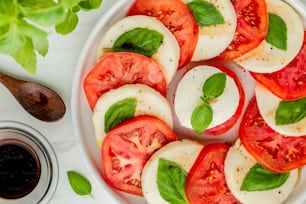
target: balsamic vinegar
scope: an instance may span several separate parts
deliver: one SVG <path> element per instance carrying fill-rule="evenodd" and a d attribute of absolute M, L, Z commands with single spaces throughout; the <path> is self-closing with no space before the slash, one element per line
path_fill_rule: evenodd
<path fill-rule="evenodd" d="M 0 198 L 9 199 L 17 199 L 25 196 L 33 190 L 37 184 L 39 180 L 41 172 L 40 163 L 36 154 L 32 148 L 25 144 L 21 142 L 13 140 L 9 140 L 7 141 L 2 141 L 0 144 Z"/>

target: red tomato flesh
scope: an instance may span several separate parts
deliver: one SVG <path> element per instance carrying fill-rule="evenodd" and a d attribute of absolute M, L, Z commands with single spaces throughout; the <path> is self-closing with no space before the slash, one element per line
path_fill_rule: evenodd
<path fill-rule="evenodd" d="M 192 167 L 188 175 L 186 183 L 186 194 L 188 199 L 191 204 L 210 204 L 225 203 L 229 204 L 240 203 L 231 193 L 226 183 L 224 172 L 224 161 L 229 148 L 229 146 L 225 144 L 219 143 L 207 144 L 209 145 L 204 146 Z"/>
<path fill-rule="evenodd" d="M 192 13 L 184 2 L 180 0 L 136 0 L 126 15 L 144 15 L 157 17 L 174 35 L 179 43 L 180 49 L 180 53 L 179 68 L 184 67 L 191 59 L 198 40 L 198 27 Z"/>
<path fill-rule="evenodd" d="M 280 70 L 272 73 L 267 74 L 255 73 L 251 73 L 255 80 L 264 86 L 268 89 L 275 95 L 282 99 L 287 100 L 296 100 L 301 98 L 306 97 L 306 31 L 304 31 L 304 38 L 303 45 L 297 56 L 290 62 L 287 66 Z"/>
<path fill-rule="evenodd" d="M 231 0 L 235 9 L 237 17 L 237 26 L 235 35 L 233 40 L 224 52 L 221 53 L 216 59 L 223 60 L 232 60 L 237 58 L 248 52 L 256 47 L 265 39 L 268 29 L 268 14 L 266 2 L 265 0 Z"/>
<path fill-rule="evenodd" d="M 236 74 L 228 68 L 220 65 L 211 65 L 219 69 L 223 72 L 224 72 L 233 79 L 238 89 L 239 94 L 240 98 L 239 99 L 239 103 L 237 108 L 233 116 L 223 123 L 212 128 L 208 129 L 204 131 L 204 134 L 211 135 L 220 135 L 226 132 L 234 126 L 238 120 L 242 113 L 245 101 L 245 94 L 240 81 Z"/>
<path fill-rule="evenodd" d="M 121 191 L 141 196 L 142 195 L 141 182 L 141 172 L 146 162 L 153 153 L 160 148 L 171 141 L 177 140 L 178 139 L 176 135 L 164 122 L 157 118 L 150 116 L 139 116 L 124 122 L 113 129 L 107 134 L 102 144 L 102 148 L 101 152 L 102 154 L 103 176 L 105 181 L 112 187 Z"/>
<path fill-rule="evenodd" d="M 99 97 L 103 94 L 112 89 L 118 88 L 122 85 L 127 84 L 132 84 L 139 83 L 147 85 L 153 88 L 158 91 L 163 95 L 166 96 L 167 88 L 167 84 L 165 76 L 163 70 L 163 68 L 151 59 L 143 55 L 135 53 L 127 52 L 116 52 L 112 53 L 109 53 L 103 56 L 90 72 L 89 72 L 84 81 L 84 90 L 89 104 L 92 111 Z"/>
<path fill-rule="evenodd" d="M 287 172 L 294 169 L 299 168 L 306 164 L 306 136 L 294 137 L 289 137 L 278 133 L 271 129 L 265 122 L 260 114 L 255 96 L 250 102 L 245 113 L 240 126 L 239 135 L 241 142 L 250 154 L 262 165 L 268 169 L 275 172 Z"/>

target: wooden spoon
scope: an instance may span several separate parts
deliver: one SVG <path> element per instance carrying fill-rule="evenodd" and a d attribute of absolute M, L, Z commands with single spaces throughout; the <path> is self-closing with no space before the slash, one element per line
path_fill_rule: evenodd
<path fill-rule="evenodd" d="M 60 96 L 52 90 L 44 86 L 37 83 L 30 82 L 17 79 L 7 75 L 0 72 L 0 81 L 14 96 L 24 109 L 37 119 L 47 122 L 51 122 L 56 121 L 62 118 L 66 112 L 66 108 L 64 103 Z"/>

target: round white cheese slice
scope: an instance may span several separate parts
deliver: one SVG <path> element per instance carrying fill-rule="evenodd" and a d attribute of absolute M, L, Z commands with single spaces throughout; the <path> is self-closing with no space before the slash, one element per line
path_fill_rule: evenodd
<path fill-rule="evenodd" d="M 278 97 L 271 93 L 268 89 L 263 86 L 259 84 L 257 84 L 255 89 L 255 93 L 259 111 L 261 115 L 265 121 L 273 130 L 286 136 L 305 136 L 306 134 L 306 117 L 301 120 L 298 122 L 292 124 L 284 125 L 276 125 L 275 118 L 276 112 L 278 105 L 282 100 L 282 99 Z"/>
<path fill-rule="evenodd" d="M 168 204 L 168 202 L 162 198 L 159 192 L 157 184 L 157 178 L 159 158 L 162 158 L 176 163 L 182 167 L 188 173 L 202 148 L 201 144 L 197 142 L 185 139 L 184 140 L 171 142 L 166 145 L 153 154 L 150 159 L 146 163 L 142 172 L 142 188 L 143 194 L 146 200 L 150 204 Z"/>
<path fill-rule="evenodd" d="M 210 59 L 219 55 L 223 51 L 224 51 L 231 42 L 234 37 L 235 32 L 237 24 L 236 12 L 230 0 L 206 0 L 210 3 L 216 7 L 223 17 L 225 22 L 222 24 L 207 26 L 203 27 L 199 26 L 199 33 L 197 45 L 192 58 L 192 61 L 198 61 L 203 60 Z M 185 4 L 191 2 L 194 0 L 184 0 Z"/>
<path fill-rule="evenodd" d="M 227 184 L 229 188 L 232 193 L 241 203 L 248 204 L 279 204 L 286 200 L 290 194 L 293 190 L 297 182 L 298 178 L 298 169 L 290 171 L 290 175 L 283 185 L 277 188 L 271 190 L 261 191 L 254 191 L 250 192 L 246 191 L 241 191 L 240 188 L 242 184 L 244 178 L 251 168 L 256 164 L 256 160 L 249 154 L 240 142 L 239 138 L 234 145 L 230 148 L 225 159 L 224 168 L 225 176 Z"/>
<path fill-rule="evenodd" d="M 175 74 L 178 67 L 178 63 L 180 55 L 180 49 L 178 43 L 176 39 L 173 35 L 157 18 L 141 15 L 136 15 L 132 16 L 125 17 L 117 22 L 108 29 L 104 35 L 100 43 L 99 47 L 98 56 L 98 60 L 105 52 L 105 50 L 110 50 L 117 39 L 123 34 L 133 29 L 138 28 L 145 28 L 156 31 L 163 35 L 163 41 L 157 52 L 151 57 L 164 68 L 164 72 L 166 77 L 166 81 L 169 83 Z"/>
<path fill-rule="evenodd" d="M 136 98 L 137 100 L 136 108 L 134 116 L 143 115 L 150 115 L 155 116 L 159 118 L 165 122 L 170 128 L 173 128 L 173 121 L 171 109 L 170 105 L 166 99 L 160 93 L 148 86 L 140 84 L 128 84 L 112 90 L 102 95 L 98 100 L 95 106 L 92 118 L 94 126 L 95 134 L 97 142 L 100 148 L 103 139 L 106 134 L 104 130 L 105 126 L 105 114 L 113 104 L 128 98 Z"/>
<path fill-rule="evenodd" d="M 178 84 L 175 95 L 174 102 L 174 107 L 177 118 L 181 125 L 186 128 L 192 129 L 191 121 L 191 117 L 193 112 L 195 108 L 203 103 L 200 97 L 203 96 L 202 87 L 205 82 L 208 78 L 214 74 L 222 72 L 218 68 L 211 66 L 204 65 L 200 65 L 189 70 L 183 77 Z M 213 112 L 213 119 L 211 123 L 207 129 L 212 128 L 225 122 L 234 115 L 239 104 L 240 95 L 237 86 L 235 82 L 231 77 L 227 75 L 226 82 L 225 90 L 211 105 Z"/>
<path fill-rule="evenodd" d="M 300 17 L 293 8 L 283 1 L 277 0 L 267 0 L 268 12 L 279 16 L 285 21 L 287 28 L 287 50 L 282 50 L 275 47 L 270 44 L 265 40 L 256 48 L 239 58 L 234 61 L 243 67 L 248 70 L 259 73 L 269 73 L 277 71 L 281 69 L 287 65 L 298 53 L 303 43 L 304 34 L 304 30 L 302 21 Z"/>

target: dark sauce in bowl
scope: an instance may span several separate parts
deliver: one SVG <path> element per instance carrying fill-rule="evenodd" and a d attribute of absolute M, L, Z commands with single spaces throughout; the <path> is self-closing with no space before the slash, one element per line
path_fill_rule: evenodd
<path fill-rule="evenodd" d="M 0 143 L 0 197 L 6 199 L 17 199 L 23 197 L 31 192 L 36 186 L 40 178 L 41 170 L 40 163 L 38 157 L 35 152 L 31 147 L 24 143 L 16 140 L 5 140 Z"/>

